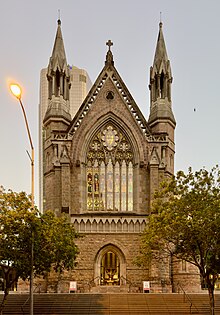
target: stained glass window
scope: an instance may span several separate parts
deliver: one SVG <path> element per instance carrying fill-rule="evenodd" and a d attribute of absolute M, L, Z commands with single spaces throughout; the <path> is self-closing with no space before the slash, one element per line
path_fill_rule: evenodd
<path fill-rule="evenodd" d="M 118 128 L 111 124 L 107 124 L 98 131 L 92 139 L 88 147 L 86 167 L 87 167 L 87 209 L 95 211 L 101 210 L 116 211 L 133 211 L 133 155 L 132 146 L 123 132 Z"/>
<path fill-rule="evenodd" d="M 128 166 L 128 211 L 132 211 L 133 207 L 133 166 L 131 162 L 130 162 Z"/>
<path fill-rule="evenodd" d="M 109 210 L 113 210 L 113 167 L 111 159 L 107 165 L 107 196 L 107 209 Z"/>
<path fill-rule="evenodd" d="M 91 163 L 88 164 L 87 173 L 87 205 L 88 209 L 92 209 L 93 207 L 93 171 L 91 165 Z"/>
<path fill-rule="evenodd" d="M 102 160 L 100 170 L 100 208 L 103 209 L 105 208 L 105 202 L 106 198 L 105 197 L 105 187 L 106 185 L 105 181 L 106 183 L 105 174 L 105 164 Z"/>
<path fill-rule="evenodd" d="M 125 161 L 123 160 L 122 164 L 122 168 L 121 172 L 122 170 L 121 187 L 121 197 L 122 201 L 121 208 L 122 206 L 122 211 L 126 211 L 126 202 L 127 188 L 126 190 L 127 182 L 127 169 Z"/>
<path fill-rule="evenodd" d="M 120 169 L 119 162 L 116 162 L 115 169 L 115 188 L 114 186 L 115 192 L 115 210 L 119 210 L 120 208 Z"/>
<path fill-rule="evenodd" d="M 93 190 L 94 194 L 93 197 L 94 205 L 94 209 L 97 210 L 99 209 L 99 204 L 100 200 L 99 195 L 99 168 L 97 160 L 95 160 L 93 167 Z"/>

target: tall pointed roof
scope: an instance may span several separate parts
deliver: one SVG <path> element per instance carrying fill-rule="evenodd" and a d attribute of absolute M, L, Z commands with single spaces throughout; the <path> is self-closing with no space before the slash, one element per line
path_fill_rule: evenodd
<path fill-rule="evenodd" d="M 70 79 L 69 68 L 67 64 L 63 40 L 61 29 L 61 22 L 59 18 L 57 29 L 52 55 L 50 58 L 49 63 L 47 70 L 48 88 L 48 100 L 49 98 L 48 107 L 44 119 L 44 123 L 49 121 L 50 118 L 54 119 L 55 118 L 61 121 L 63 118 L 68 125 L 71 120 L 71 116 L 69 110 L 69 99 Z"/>
<path fill-rule="evenodd" d="M 147 137 L 151 136 L 151 131 L 145 118 L 139 108 L 116 69 L 114 65 L 114 61 L 112 52 L 111 47 L 113 44 L 109 39 L 106 44 L 108 46 L 108 50 L 106 56 L 105 64 L 102 70 L 96 80 L 78 111 L 72 121 L 67 131 L 69 135 L 73 135 L 81 124 L 85 116 L 86 116 L 106 82 L 109 79 L 124 101 L 127 108 L 130 112 L 137 124 L 143 134 Z"/>
<path fill-rule="evenodd" d="M 167 62 L 168 60 L 167 52 L 166 49 L 165 42 L 163 34 L 162 27 L 163 25 L 161 21 L 159 24 L 159 32 L 158 37 L 155 54 L 154 59 L 154 66 L 156 66 L 157 70 L 159 70 L 162 62 Z"/>
<path fill-rule="evenodd" d="M 52 55 L 50 58 L 50 64 L 49 62 L 50 67 L 52 70 L 56 70 L 55 68 L 58 66 L 61 70 L 67 62 L 66 61 L 66 56 L 65 52 L 63 39 L 61 29 L 61 21 L 60 19 L 56 22 L 58 23 L 56 36 L 52 53 Z"/>
<path fill-rule="evenodd" d="M 175 127 L 176 123 L 172 110 L 171 89 L 172 80 L 172 76 L 170 62 L 168 59 L 162 27 L 162 21 L 159 24 L 159 31 L 155 53 L 153 65 L 150 69 L 150 83 L 149 87 L 151 92 L 151 98 L 150 113 L 148 122 L 151 128 L 154 125 L 159 124 L 161 120 L 170 121 Z"/>

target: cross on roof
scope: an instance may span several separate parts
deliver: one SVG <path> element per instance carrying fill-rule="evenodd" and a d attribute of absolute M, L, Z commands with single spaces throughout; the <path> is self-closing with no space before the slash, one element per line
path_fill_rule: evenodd
<path fill-rule="evenodd" d="M 113 42 L 110 40 L 109 39 L 106 43 L 106 44 L 109 48 L 109 52 L 110 51 L 110 47 L 113 46 Z"/>

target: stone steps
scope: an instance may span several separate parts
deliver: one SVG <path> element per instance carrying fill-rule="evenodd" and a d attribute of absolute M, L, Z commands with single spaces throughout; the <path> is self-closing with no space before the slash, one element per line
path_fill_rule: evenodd
<path fill-rule="evenodd" d="M 129 287 L 128 285 L 125 285 L 121 286 L 97 286 L 91 287 L 90 292 L 90 293 L 95 294 L 112 294 L 125 293 L 125 294 L 129 292 Z"/>
<path fill-rule="evenodd" d="M 186 315 L 190 314 L 190 303 L 184 300 L 184 296 L 181 294 L 132 294 L 134 293 L 126 294 L 119 293 L 115 294 L 111 294 L 34 294 L 34 315 L 79 315 L 83 314 L 92 315 L 122 315 L 120 314 L 129 315 L 170 315 Z M 6 306 L 2 315 L 29 315 L 29 303 L 24 304 L 28 298 L 28 294 L 10 294 Z M 190 294 L 188 295 L 192 302 L 191 314 L 199 314 L 210 315 L 208 294 Z M 220 295 L 216 294 L 216 315 L 220 313 Z M 0 302 L 3 296 L 0 295 Z M 22 310 L 22 304 L 23 306 L 24 313 Z"/>

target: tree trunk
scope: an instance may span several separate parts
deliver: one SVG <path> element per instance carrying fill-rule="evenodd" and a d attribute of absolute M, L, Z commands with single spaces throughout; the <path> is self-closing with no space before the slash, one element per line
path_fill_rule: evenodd
<path fill-rule="evenodd" d="M 208 284 L 209 301 L 210 305 L 210 313 L 211 315 L 215 315 L 215 307 L 214 292 L 214 288 L 212 284 Z"/>
<path fill-rule="evenodd" d="M 2 302 L 0 306 L 0 315 L 3 315 L 3 310 L 6 304 L 8 295 L 9 295 L 10 289 L 14 284 L 15 283 L 18 281 L 18 276 L 14 277 L 14 278 L 11 282 L 9 279 L 9 268 L 6 273 L 4 275 L 6 282 L 5 284 L 4 295 Z"/>
<path fill-rule="evenodd" d="M 3 315 L 3 310 L 6 304 L 7 298 L 9 294 L 9 288 L 6 288 L 4 291 L 4 296 L 2 302 L 0 306 L 0 315 Z"/>
<path fill-rule="evenodd" d="M 58 272 L 57 279 L 56 289 L 56 293 L 60 293 L 61 290 L 60 289 L 61 275 L 60 269 Z"/>

